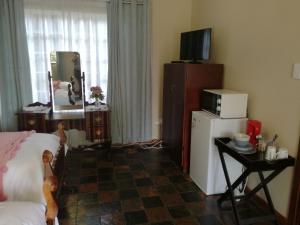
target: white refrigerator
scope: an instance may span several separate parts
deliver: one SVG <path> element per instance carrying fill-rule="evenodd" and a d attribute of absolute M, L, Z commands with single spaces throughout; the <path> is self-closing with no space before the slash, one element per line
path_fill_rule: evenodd
<path fill-rule="evenodd" d="M 202 191 L 208 195 L 223 193 L 227 190 L 227 186 L 218 151 L 214 143 L 214 137 L 232 137 L 234 133 L 246 131 L 247 118 L 222 119 L 214 115 L 204 111 L 192 111 L 191 143 L 190 160 L 190 176 L 195 183 L 199 186 Z M 241 174 L 243 169 L 242 165 L 228 155 L 224 154 L 227 167 L 231 182 L 235 181 Z"/>

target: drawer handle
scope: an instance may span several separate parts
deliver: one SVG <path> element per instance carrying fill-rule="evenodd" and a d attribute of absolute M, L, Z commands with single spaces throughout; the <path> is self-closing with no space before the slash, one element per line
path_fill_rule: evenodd
<path fill-rule="evenodd" d="M 96 130 L 96 135 L 99 136 L 100 136 L 101 132 L 102 133 L 100 129 Z"/>
<path fill-rule="evenodd" d="M 98 116 L 98 117 L 95 118 L 95 120 L 97 123 L 102 122 L 102 118 Z"/>
<path fill-rule="evenodd" d="M 32 126 L 33 125 L 37 122 L 36 121 L 32 119 L 30 120 L 28 120 L 28 124 Z"/>

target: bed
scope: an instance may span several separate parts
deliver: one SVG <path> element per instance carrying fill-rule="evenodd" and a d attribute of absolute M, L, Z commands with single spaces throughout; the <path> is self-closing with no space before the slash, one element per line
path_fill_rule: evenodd
<path fill-rule="evenodd" d="M 19 208 L 25 207 L 23 206 L 29 203 L 29 207 L 35 208 L 32 212 L 41 212 L 42 208 L 46 206 L 47 210 L 46 214 L 48 221 L 52 220 L 56 217 L 57 211 L 56 203 L 52 195 L 56 191 L 57 194 L 60 186 L 61 187 L 64 170 L 65 146 L 66 137 L 63 128 L 63 124 L 59 123 L 57 132 L 58 136 L 49 134 L 39 133 L 29 133 L 19 132 L 16 134 L 21 134 L 27 136 L 17 144 L 17 140 L 11 143 L 17 145 L 18 150 L 10 155 L 7 152 L 3 153 L 6 148 L 0 149 L 0 154 L 2 157 L 0 161 L 0 167 L 3 171 L 0 180 L 0 199 L 1 197 L 0 208 L 4 208 L 13 212 Z M 1 136 L 7 139 L 9 133 L 0 133 Z M 0 225 L 3 221 L 0 218 Z M 4 165 L 6 156 L 6 165 Z M 36 207 L 33 206 L 40 206 L 40 208 Z M 10 143 L 9 139 L 7 142 Z M 46 224 L 51 224 L 50 222 Z"/>
<path fill-rule="evenodd" d="M 43 152 L 43 155 L 40 161 L 43 162 L 43 166 L 45 169 L 44 174 L 48 173 L 43 182 L 42 189 L 43 195 L 46 202 L 46 205 L 39 203 L 27 201 L 6 201 L 0 202 L 0 225 L 55 225 L 59 225 L 57 218 L 58 208 L 53 194 L 57 189 L 58 182 L 57 178 L 53 175 L 51 166 L 51 162 L 53 158 L 53 154 L 47 150 Z"/>

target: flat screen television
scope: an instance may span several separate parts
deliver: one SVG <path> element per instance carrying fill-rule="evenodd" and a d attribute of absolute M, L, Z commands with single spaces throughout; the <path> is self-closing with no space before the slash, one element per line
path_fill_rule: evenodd
<path fill-rule="evenodd" d="M 198 30 L 194 31 L 186 32 L 181 33 L 180 55 L 180 60 L 186 60 L 194 62 L 199 61 L 205 60 L 209 60 L 210 56 L 211 38 L 211 28 L 207 28 L 205 29 Z"/>

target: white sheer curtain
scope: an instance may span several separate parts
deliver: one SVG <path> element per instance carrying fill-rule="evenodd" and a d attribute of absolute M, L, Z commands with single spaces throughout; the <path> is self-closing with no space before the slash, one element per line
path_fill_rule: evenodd
<path fill-rule="evenodd" d="M 100 85 L 106 97 L 107 83 L 108 58 L 107 53 L 107 16 L 105 2 L 98 0 L 25 0 L 25 17 L 27 37 L 30 61 L 32 83 L 33 95 L 33 101 L 49 102 L 49 87 L 47 76 L 47 71 L 51 71 L 50 62 L 50 52 L 55 51 L 74 51 L 79 52 L 81 63 L 81 71 L 85 72 L 86 78 L 86 96 L 88 100 L 90 95 L 89 90 L 91 86 Z"/>

